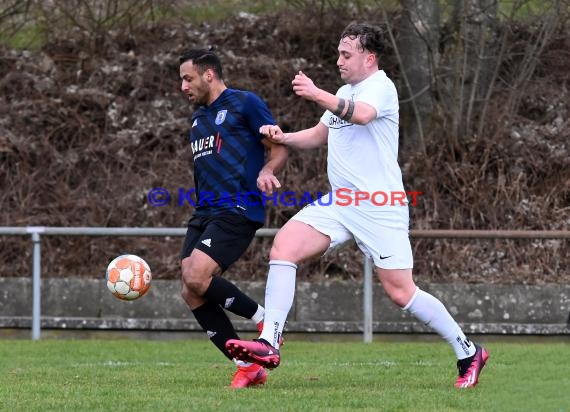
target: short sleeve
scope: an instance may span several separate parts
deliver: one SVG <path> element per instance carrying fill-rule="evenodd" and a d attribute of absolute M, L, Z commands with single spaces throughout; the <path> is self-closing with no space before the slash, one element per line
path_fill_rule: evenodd
<path fill-rule="evenodd" d="M 270 124 L 272 125 L 277 124 L 266 103 L 258 96 L 254 93 L 248 92 L 245 104 L 244 116 L 247 120 L 251 130 L 254 136 L 259 136 L 260 141 L 262 137 L 259 131 L 261 126 Z"/>

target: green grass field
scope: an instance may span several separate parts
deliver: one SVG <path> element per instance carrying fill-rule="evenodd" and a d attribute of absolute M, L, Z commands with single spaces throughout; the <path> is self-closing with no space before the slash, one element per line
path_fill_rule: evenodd
<path fill-rule="evenodd" d="M 476 389 L 458 391 L 453 388 L 455 374 L 453 353 L 445 343 L 426 342 L 377 342 L 370 344 L 351 342 L 310 342 L 288 341 L 282 351 L 282 365 L 270 373 L 266 386 L 235 391 L 227 388 L 234 368 L 232 363 L 225 360 L 209 342 L 200 339 L 165 341 L 137 340 L 33 340 L 0 340 L 0 411 L 333 411 L 357 410 L 384 411 L 570 411 L 570 345 L 563 343 L 513 343 L 491 342 L 485 344 L 492 355 Z"/>

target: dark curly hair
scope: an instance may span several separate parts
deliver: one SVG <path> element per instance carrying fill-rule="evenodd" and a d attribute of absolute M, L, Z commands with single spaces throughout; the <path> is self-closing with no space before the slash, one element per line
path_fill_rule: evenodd
<path fill-rule="evenodd" d="M 361 47 L 371 53 L 375 54 L 378 60 L 384 49 L 384 35 L 382 29 L 376 26 L 366 23 L 352 22 L 344 29 L 340 37 L 341 40 L 347 37 L 351 39 L 358 39 Z"/>

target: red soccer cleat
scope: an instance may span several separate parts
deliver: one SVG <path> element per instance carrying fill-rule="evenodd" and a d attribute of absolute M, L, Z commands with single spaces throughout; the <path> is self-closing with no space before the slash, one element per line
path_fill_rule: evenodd
<path fill-rule="evenodd" d="M 461 362 L 459 360 L 457 364 L 459 373 L 455 385 L 456 388 L 470 388 L 477 385 L 479 376 L 489 357 L 489 354 L 486 349 L 476 344 L 475 343 L 476 352 L 468 366 L 461 366 Z"/>
<path fill-rule="evenodd" d="M 266 382 L 267 374 L 263 367 L 256 364 L 252 364 L 246 367 L 238 366 L 231 383 L 231 388 L 237 389 L 240 388 L 244 388 L 252 386 L 262 385 Z"/>
<path fill-rule="evenodd" d="M 280 357 L 279 350 L 270 345 L 268 342 L 262 339 L 256 339 L 252 341 L 246 341 L 233 339 L 227 341 L 225 346 L 228 351 L 234 358 L 247 362 L 255 363 L 267 368 L 276 368 L 280 363 Z"/>

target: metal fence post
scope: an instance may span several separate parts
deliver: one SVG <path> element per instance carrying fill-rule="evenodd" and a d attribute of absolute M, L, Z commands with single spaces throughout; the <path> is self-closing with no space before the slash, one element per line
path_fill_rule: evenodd
<path fill-rule="evenodd" d="M 364 326 L 363 341 L 370 344 L 373 340 L 373 263 L 371 259 L 365 256 L 364 259 L 363 293 L 363 316 Z"/>
<path fill-rule="evenodd" d="M 32 311 L 32 340 L 40 339 L 41 329 L 41 243 L 40 234 L 48 236 L 184 236 L 187 228 L 143 228 L 121 227 L 48 227 L 38 226 L 18 227 L 0 226 L 0 236 L 26 236 L 31 235 L 33 244 L 32 279 L 33 304 Z M 540 231 L 520 230 L 431 230 L 411 230 L 410 235 L 414 238 L 443 239 L 570 239 L 570 230 L 546 230 Z M 363 287 L 363 342 L 373 342 L 373 282 L 374 264 L 370 259 L 365 257 L 364 264 Z M 278 228 L 261 228 L 255 234 L 261 237 L 273 237 L 278 232 Z"/>
<path fill-rule="evenodd" d="M 32 268 L 32 340 L 39 340 L 41 332 L 41 242 L 39 231 L 32 231 L 32 236 L 33 248 L 32 255 L 33 255 Z"/>

